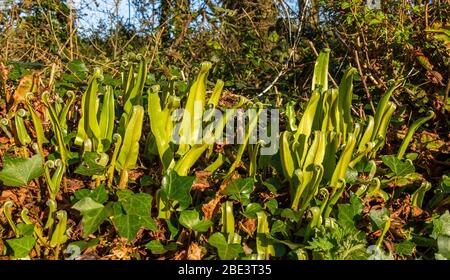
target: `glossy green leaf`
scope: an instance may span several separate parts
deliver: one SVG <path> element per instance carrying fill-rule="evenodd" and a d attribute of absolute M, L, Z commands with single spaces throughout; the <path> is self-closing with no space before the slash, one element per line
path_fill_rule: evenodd
<path fill-rule="evenodd" d="M 127 215 L 134 215 L 138 217 L 139 225 L 153 231 L 157 231 L 157 226 L 154 220 L 152 219 L 151 214 L 152 202 L 153 198 L 151 195 L 144 193 L 139 193 L 135 194 L 128 190 L 120 190 L 117 194 L 120 202 Z M 132 220 L 135 218 L 131 218 L 128 220 Z"/>
<path fill-rule="evenodd" d="M 243 211 L 243 215 L 247 217 L 247 218 L 256 219 L 257 217 L 257 215 L 256 214 L 262 210 L 263 210 L 262 206 L 258 203 L 251 203 L 247 205 L 244 212 Z"/>
<path fill-rule="evenodd" d="M 415 250 L 415 246 L 414 242 L 407 240 L 401 242 L 400 243 L 394 244 L 394 249 L 396 253 L 402 256 L 412 256 Z"/>
<path fill-rule="evenodd" d="M 416 171 L 413 164 L 409 161 L 404 161 L 397 158 L 396 156 L 392 155 L 384 155 L 386 156 L 381 156 L 381 158 L 384 164 L 389 167 L 392 172 L 397 176 L 404 176 L 412 173 Z"/>
<path fill-rule="evenodd" d="M 35 226 L 34 224 L 30 224 L 20 223 L 16 225 L 17 231 L 17 235 L 19 236 L 23 236 L 32 235 L 34 231 Z"/>
<path fill-rule="evenodd" d="M 17 158 L 3 157 L 3 168 L 0 172 L 0 180 L 2 180 L 4 185 L 9 186 L 15 186 L 15 187 L 27 185 L 30 181 L 40 176 L 44 173 L 43 163 L 41 155 L 37 154 L 29 158 Z"/>
<path fill-rule="evenodd" d="M 144 114 L 144 110 L 142 106 L 135 106 L 132 113 L 129 124 L 126 129 L 125 137 L 124 135 L 123 139 L 122 146 L 117 159 L 118 166 L 121 168 L 133 168 L 136 163 L 139 150 L 139 142 L 142 132 L 142 127 Z"/>
<path fill-rule="evenodd" d="M 192 167 L 206 150 L 208 147 L 207 143 L 202 145 L 196 145 L 189 149 L 189 151 L 178 161 L 174 167 L 174 169 L 180 176 L 184 176 L 188 175 L 189 172 Z"/>
<path fill-rule="evenodd" d="M 6 240 L 6 242 L 13 252 L 13 256 L 16 258 L 22 258 L 27 257 L 30 252 L 33 248 L 35 244 L 36 240 L 33 236 L 24 236 L 24 237 Z"/>
<path fill-rule="evenodd" d="M 125 238 L 129 241 L 130 241 L 134 240 L 138 232 L 141 227 L 141 222 L 138 215 L 118 215 L 118 216 L 114 216 L 113 220 L 116 227 L 120 236 Z"/>
<path fill-rule="evenodd" d="M 267 208 L 272 215 L 273 215 L 277 212 L 278 208 L 278 202 L 277 200 L 272 198 L 273 199 L 269 199 L 264 205 L 266 209 Z"/>
<path fill-rule="evenodd" d="M 227 186 L 222 192 L 222 194 L 230 196 L 230 198 L 234 199 L 241 202 L 244 206 L 250 203 L 250 195 L 253 191 L 253 188 L 254 182 L 253 178 L 246 178 L 244 179 L 237 179 L 230 182 Z"/>
<path fill-rule="evenodd" d="M 350 200 L 350 204 L 339 204 L 338 207 L 338 223 L 343 227 L 355 228 L 355 222 L 361 213 L 363 208 L 363 204 L 362 203 L 358 197 L 354 195 L 352 195 Z"/>
<path fill-rule="evenodd" d="M 207 79 L 209 71 L 212 66 L 212 62 L 202 62 L 200 70 L 190 89 L 184 112 L 180 130 L 181 142 L 185 145 L 180 145 L 180 149 L 179 153 L 183 155 L 186 151 L 182 151 L 186 144 L 189 145 L 193 144 L 198 136 L 200 136 L 201 131 L 200 130 L 199 124 L 201 121 L 205 105 L 206 91 L 206 87 Z"/>
<path fill-rule="evenodd" d="M 161 197 L 164 201 L 172 203 L 171 205 L 174 206 L 173 202 L 178 203 L 177 210 L 181 211 L 189 207 L 192 201 L 192 198 L 190 194 L 190 191 L 195 178 L 194 176 L 179 176 L 176 172 L 172 170 L 168 170 L 165 175 L 162 181 Z"/>
<path fill-rule="evenodd" d="M 280 138 L 280 151 L 281 163 L 283 171 L 284 176 L 290 181 L 292 178 L 295 168 L 293 154 L 293 152 L 291 148 L 290 138 L 292 137 L 288 131 L 285 131 L 281 133 Z"/>
<path fill-rule="evenodd" d="M 375 230 L 382 229 L 383 229 L 385 224 L 386 224 L 386 216 L 389 217 L 390 215 L 389 210 L 385 209 L 387 208 L 382 208 L 380 209 L 371 209 L 371 211 L 369 213 L 369 217 L 375 226 Z"/>
<path fill-rule="evenodd" d="M 216 248 L 218 252 L 219 258 L 222 260 L 231 260 L 236 259 L 239 255 L 239 254 L 243 252 L 242 246 L 239 244 L 228 243 L 225 237 L 222 233 L 218 232 L 216 232 L 209 237 L 208 243 Z"/>
<path fill-rule="evenodd" d="M 152 254 L 158 255 L 163 254 L 164 254 L 169 251 L 172 251 L 177 249 L 177 246 L 175 242 L 171 242 L 166 245 L 164 245 L 158 240 L 153 240 L 151 241 L 144 246 L 152 252 Z"/>
<path fill-rule="evenodd" d="M 110 209 L 108 206 L 106 207 L 99 203 L 94 201 L 91 197 L 85 197 L 72 206 L 72 208 L 77 209 L 82 215 L 82 222 L 81 222 L 83 229 L 83 237 L 85 238 L 97 230 L 97 229 L 108 217 L 110 213 Z"/>
<path fill-rule="evenodd" d="M 437 239 L 439 235 L 445 235 L 450 236 L 450 213 L 448 210 L 438 218 L 433 220 L 433 230 L 431 236 L 432 238 Z"/>
<path fill-rule="evenodd" d="M 200 232 L 206 232 L 213 225 L 212 221 L 203 219 L 201 221 L 200 219 L 198 211 L 194 210 L 185 210 L 181 212 L 179 219 L 180 224 L 189 229 Z"/>
<path fill-rule="evenodd" d="M 108 199 L 108 194 L 104 185 L 100 185 L 100 186 L 94 189 L 95 190 L 85 189 L 81 189 L 75 192 L 73 202 L 77 202 L 81 200 L 86 197 L 89 197 L 96 202 L 101 204 L 105 203 Z"/>
<path fill-rule="evenodd" d="M 83 162 L 76 168 L 74 172 L 81 175 L 86 176 L 101 175 L 105 173 L 106 171 L 106 166 L 99 164 L 99 159 L 100 155 L 98 153 L 94 152 L 85 152 L 83 156 Z"/>
<path fill-rule="evenodd" d="M 352 124 L 351 111 L 351 107 L 353 91 L 353 77 L 357 71 L 354 67 L 349 67 L 346 71 L 339 87 L 339 93 L 338 97 L 339 111 L 343 118 L 344 126 L 343 132 L 345 136 L 349 132 L 351 132 Z"/>
<path fill-rule="evenodd" d="M 401 84 L 396 84 L 389 88 L 388 90 L 383 96 L 380 100 L 377 106 L 375 115 L 374 120 L 374 126 L 373 133 L 370 141 L 374 141 L 379 134 L 378 134 L 382 120 L 382 119 L 386 112 L 388 104 L 390 98 L 394 92 L 400 85 Z"/>

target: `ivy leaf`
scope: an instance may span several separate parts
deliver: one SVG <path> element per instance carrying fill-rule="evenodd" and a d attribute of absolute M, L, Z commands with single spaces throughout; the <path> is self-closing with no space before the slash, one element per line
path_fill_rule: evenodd
<path fill-rule="evenodd" d="M 282 209 L 280 215 L 282 218 L 286 218 L 292 221 L 298 222 L 299 221 L 301 217 L 301 213 L 297 211 L 295 211 L 289 208 L 284 208 L 286 209 Z"/>
<path fill-rule="evenodd" d="M 231 198 L 240 201 L 244 206 L 250 203 L 250 194 L 252 193 L 253 189 L 254 179 L 252 178 L 247 178 L 245 179 L 238 179 L 231 181 L 228 185 L 222 192 L 222 194 L 231 196 L 229 197 Z"/>
<path fill-rule="evenodd" d="M 0 172 L 0 180 L 2 180 L 4 185 L 13 187 L 24 186 L 28 184 L 32 180 L 38 177 L 44 173 L 43 162 L 42 158 L 38 153 L 30 158 L 18 158 L 4 157 L 3 165 L 4 167 Z"/>
<path fill-rule="evenodd" d="M 214 246 L 217 249 L 219 257 L 222 260 L 232 260 L 238 257 L 239 254 L 243 252 L 243 250 L 240 244 L 229 244 L 226 240 L 223 234 L 219 232 L 216 232 L 210 236 L 208 241 L 210 245 Z"/>
<path fill-rule="evenodd" d="M 156 254 L 156 255 L 160 254 L 164 254 L 169 251 L 172 251 L 177 249 L 177 246 L 175 242 L 171 242 L 166 245 L 164 245 L 158 240 L 153 240 L 148 243 L 144 246 L 148 249 L 151 250 L 152 254 Z"/>
<path fill-rule="evenodd" d="M 98 159 L 99 155 L 95 152 L 88 152 L 84 154 L 83 158 L 83 162 L 76 168 L 74 172 L 81 175 L 85 176 L 89 176 L 100 175 L 104 174 L 106 170 L 106 167 L 102 165 L 98 164 Z"/>
<path fill-rule="evenodd" d="M 83 229 L 83 238 L 86 238 L 90 234 L 96 231 L 99 226 L 108 218 L 111 209 L 109 206 L 105 207 L 105 206 L 95 201 L 90 197 L 85 197 L 71 207 L 79 211 L 82 215 L 82 222 L 81 222 Z"/>
<path fill-rule="evenodd" d="M 139 221 L 140 225 L 150 230 L 155 231 L 157 230 L 157 226 L 155 222 L 151 217 L 151 210 L 153 197 L 151 195 L 144 193 L 139 193 L 135 194 L 129 190 L 119 191 L 118 193 L 119 201 L 121 204 L 127 215 L 133 215 L 137 216 Z M 129 218 L 132 220 L 135 218 Z"/>
<path fill-rule="evenodd" d="M 120 236 L 125 238 L 129 240 L 129 241 L 133 240 L 141 227 L 141 221 L 139 217 L 139 216 L 131 214 L 130 215 L 126 214 L 128 215 L 124 215 L 114 216 L 114 223 L 118 231 Z"/>
<path fill-rule="evenodd" d="M 146 215 L 150 216 L 152 200 L 152 196 L 146 193 L 139 193 L 135 194 L 129 190 L 121 190 L 117 192 L 118 200 L 121 204 L 127 214 L 134 214 L 142 216 L 146 216 Z"/>
<path fill-rule="evenodd" d="M 394 245 L 394 248 L 397 254 L 404 256 L 412 256 L 413 253 L 415 248 L 415 244 L 412 242 L 408 240 L 406 240 L 402 242 Z"/>
<path fill-rule="evenodd" d="M 190 194 L 191 187 L 195 179 L 195 176 L 179 176 L 174 170 L 169 170 L 164 177 L 162 181 L 162 187 L 161 196 L 164 201 L 178 202 L 178 206 L 177 210 L 181 211 L 189 207 L 192 201 L 192 198 Z"/>
<path fill-rule="evenodd" d="M 90 197 L 88 196 L 89 197 L 85 197 L 73 205 L 72 208 L 73 208 L 79 211 L 82 215 L 88 211 L 90 210 L 94 210 L 99 209 L 104 207 L 104 205 L 100 203 L 97 202 Z"/>
<path fill-rule="evenodd" d="M 169 219 L 165 220 L 167 226 L 170 233 L 170 240 L 174 239 L 178 234 L 180 230 L 179 227 L 179 223 L 174 215 Z"/>
<path fill-rule="evenodd" d="M 275 194 L 280 193 L 278 192 L 282 189 L 283 185 L 280 181 L 280 180 L 274 177 L 270 177 L 265 181 L 261 183 L 271 192 Z"/>
<path fill-rule="evenodd" d="M 108 218 L 109 210 L 111 210 L 107 207 L 101 207 L 103 208 L 90 210 L 83 214 L 82 224 L 83 228 L 83 238 L 85 238 L 90 234 L 96 231 L 101 224 Z"/>
<path fill-rule="evenodd" d="M 72 71 L 74 75 L 78 76 L 78 78 L 82 80 L 85 78 L 86 78 L 88 70 L 84 62 L 80 60 L 76 59 L 77 60 L 73 60 L 67 64 L 68 68 Z"/>
<path fill-rule="evenodd" d="M 386 156 L 381 156 L 383 163 L 390 168 L 391 171 L 397 176 L 404 176 L 412 173 L 416 171 L 413 165 L 410 161 L 404 161 L 400 160 L 394 155 L 384 155 Z"/>
<path fill-rule="evenodd" d="M 338 207 L 338 223 L 343 227 L 355 228 L 355 225 L 354 225 L 356 217 L 361 214 L 363 208 L 363 204 L 362 203 L 358 197 L 352 194 L 350 200 L 350 204 L 339 204 Z"/>
<path fill-rule="evenodd" d="M 92 199 L 100 203 L 104 203 L 108 201 L 108 194 L 106 190 L 105 185 L 101 185 L 91 191 L 90 196 Z"/>
<path fill-rule="evenodd" d="M 439 217 L 439 219 L 433 221 L 433 231 L 431 236 L 437 240 L 438 253 L 435 254 L 436 259 L 450 259 L 450 214 L 447 210 L 444 214 Z"/>
<path fill-rule="evenodd" d="M 247 205 L 245 210 L 243 214 L 244 216 L 248 218 L 255 219 L 257 218 L 256 213 L 261 212 L 259 211 L 263 210 L 263 209 L 261 205 L 257 203 L 251 203 Z"/>
<path fill-rule="evenodd" d="M 17 229 L 17 232 L 19 236 L 29 236 L 33 234 L 35 226 L 34 224 L 30 224 L 20 223 L 16 225 Z"/>
<path fill-rule="evenodd" d="M 358 173 L 355 169 L 351 168 L 347 168 L 346 172 L 345 173 L 345 181 L 349 184 L 351 184 L 357 181 L 358 177 Z"/>
<path fill-rule="evenodd" d="M 79 201 L 84 198 L 86 197 L 90 197 L 91 198 L 95 201 L 99 203 L 105 203 L 108 199 L 108 194 L 104 185 L 101 185 L 93 190 L 87 189 L 83 189 L 76 191 L 74 195 L 75 197 L 75 202 Z"/>
<path fill-rule="evenodd" d="M 272 225 L 270 234 L 271 233 L 273 235 L 277 233 L 279 233 L 283 234 L 284 237 L 288 237 L 288 227 L 286 222 L 280 220 L 276 220 Z"/>
<path fill-rule="evenodd" d="M 278 209 L 278 201 L 275 199 L 269 199 L 264 205 L 270 212 L 274 216 Z"/>
<path fill-rule="evenodd" d="M 138 193 L 136 194 L 129 190 L 119 190 L 117 193 L 119 202 L 114 204 L 114 224 L 120 236 L 125 238 L 131 241 L 135 238 L 140 228 L 143 227 L 155 231 L 157 230 L 157 226 L 151 215 L 151 210 L 153 197 L 151 195 L 144 193 Z M 125 212 L 123 214 L 122 207 Z"/>
<path fill-rule="evenodd" d="M 375 229 L 377 230 L 379 229 L 383 229 L 386 222 L 386 214 L 389 218 L 390 214 L 388 209 L 384 208 L 380 208 L 382 209 L 374 209 L 370 210 L 369 215 L 369 216 L 371 220 L 375 225 Z"/>
<path fill-rule="evenodd" d="M 13 256 L 16 258 L 23 258 L 27 256 L 33 248 L 35 244 L 35 238 L 32 236 L 24 236 L 24 237 L 6 240 L 7 243 L 12 250 L 13 252 Z"/>
<path fill-rule="evenodd" d="M 167 252 L 167 251 L 164 246 L 159 240 L 153 240 L 151 241 L 145 245 L 146 248 L 150 250 L 151 250 L 152 254 L 163 254 Z"/>
<path fill-rule="evenodd" d="M 439 217 L 439 219 L 434 219 L 433 222 L 433 230 L 431 236 L 432 238 L 436 239 L 441 235 L 445 235 L 450 236 L 450 214 L 447 210 L 444 214 Z"/>
<path fill-rule="evenodd" d="M 450 236 L 442 235 L 440 236 L 439 236 L 437 240 L 438 252 L 436 255 L 435 253 L 436 259 L 443 259 L 450 260 Z"/>
<path fill-rule="evenodd" d="M 179 220 L 180 224 L 189 229 L 191 229 L 198 232 L 205 232 L 214 224 L 209 220 L 200 220 L 198 211 L 194 210 L 186 210 L 181 212 Z"/>
<path fill-rule="evenodd" d="M 90 247 L 92 247 L 98 244 L 100 239 L 96 238 L 88 241 L 81 240 L 69 243 L 68 247 L 67 248 L 68 254 L 70 250 L 70 252 L 74 252 L 75 250 L 79 251 L 79 253 L 83 252 L 86 249 Z M 70 248 L 72 249 L 69 249 Z"/>

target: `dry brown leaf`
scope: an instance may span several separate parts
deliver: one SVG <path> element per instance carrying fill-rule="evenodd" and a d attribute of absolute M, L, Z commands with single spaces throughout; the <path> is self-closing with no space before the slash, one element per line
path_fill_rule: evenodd
<path fill-rule="evenodd" d="M 227 144 L 223 143 L 216 143 L 215 142 L 214 147 L 213 149 L 215 153 L 219 153 L 223 154 L 224 153 L 225 145 Z"/>
<path fill-rule="evenodd" d="M 77 190 L 85 187 L 85 185 L 83 181 L 78 179 L 70 178 L 66 178 L 66 190 L 69 192 L 74 192 Z"/>
<path fill-rule="evenodd" d="M 219 207 L 217 207 L 220 201 L 223 196 L 221 195 L 216 195 L 216 197 L 208 202 L 208 203 L 202 205 L 202 211 L 204 215 L 205 219 L 211 219 L 216 212 L 218 208 Z"/>
<path fill-rule="evenodd" d="M 6 81 L 8 76 L 8 71 L 6 67 L 3 63 L 0 63 L 0 72 L 2 79 L 2 80 Z"/>
<path fill-rule="evenodd" d="M 175 260 L 185 260 L 186 258 L 186 251 L 184 250 L 177 252 L 172 259 Z"/>
<path fill-rule="evenodd" d="M 193 191 L 194 190 L 198 190 L 202 192 L 210 187 L 208 180 L 212 173 L 207 171 L 196 171 L 195 174 L 196 178 L 192 186 Z"/>
<path fill-rule="evenodd" d="M 157 226 L 157 231 L 150 231 L 149 234 L 152 238 L 162 241 L 166 240 L 166 238 L 165 234 L 167 233 L 167 229 L 165 224 L 163 223 L 158 219 L 156 220 Z"/>
<path fill-rule="evenodd" d="M 224 107 L 230 108 L 232 107 L 239 102 L 239 96 L 231 93 L 230 91 L 225 90 L 219 100 L 219 106 Z"/>
<path fill-rule="evenodd" d="M 222 184 L 220 185 L 218 193 L 222 192 L 232 181 L 239 178 L 239 174 L 237 172 L 233 172 L 233 174 L 228 179 L 224 180 Z"/>
<path fill-rule="evenodd" d="M 430 218 L 430 214 L 427 212 L 418 207 L 414 206 L 412 206 L 412 217 L 417 220 L 425 220 L 429 218 Z"/>
<path fill-rule="evenodd" d="M 128 177 L 130 181 L 136 181 L 141 177 L 145 175 L 144 171 L 140 169 L 132 169 L 134 170 L 129 170 L 128 173 Z"/>
<path fill-rule="evenodd" d="M 3 190 L 0 196 L 0 201 L 12 200 L 13 202 L 18 203 L 18 198 L 16 194 L 12 191 L 10 190 Z"/>
<path fill-rule="evenodd" d="M 207 181 L 194 181 L 192 186 L 192 190 L 197 190 L 202 192 L 209 188 L 210 186 L 209 182 Z"/>
<path fill-rule="evenodd" d="M 18 86 L 14 92 L 13 96 L 14 100 L 14 104 L 12 105 L 11 110 L 15 111 L 15 108 L 16 110 L 18 104 L 25 101 L 25 97 L 28 92 L 37 92 L 39 86 L 39 82 L 40 78 L 38 73 L 32 73 L 34 74 L 26 75 L 20 79 Z"/>
<path fill-rule="evenodd" d="M 433 84 L 438 84 L 444 86 L 443 79 L 442 75 L 438 72 L 433 70 L 430 70 L 426 72 L 426 75 L 430 80 Z"/>
<path fill-rule="evenodd" d="M 127 239 L 125 238 L 119 238 L 115 240 L 114 244 L 115 246 L 111 251 L 112 254 L 109 255 L 111 259 L 128 260 L 130 260 L 132 254 L 134 250 L 135 249 L 127 245 Z"/>
<path fill-rule="evenodd" d="M 192 242 L 189 247 L 188 249 L 187 258 L 189 260 L 200 260 L 203 258 L 204 254 L 202 250 L 198 245 L 196 242 Z"/>
<path fill-rule="evenodd" d="M 256 229 L 256 219 L 254 219 L 246 218 L 241 224 L 242 229 L 248 234 L 252 236 Z"/>
<path fill-rule="evenodd" d="M 29 193 L 29 190 L 25 188 L 20 188 L 18 196 L 18 201 L 21 206 L 23 206 L 24 205 Z"/>
<path fill-rule="evenodd" d="M 392 204 L 392 205 L 389 209 L 392 213 L 391 217 L 400 219 L 405 221 L 406 222 L 411 212 L 410 194 L 406 194 L 405 197 L 396 199 Z"/>

